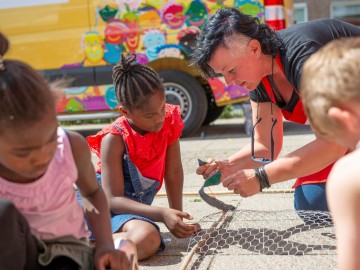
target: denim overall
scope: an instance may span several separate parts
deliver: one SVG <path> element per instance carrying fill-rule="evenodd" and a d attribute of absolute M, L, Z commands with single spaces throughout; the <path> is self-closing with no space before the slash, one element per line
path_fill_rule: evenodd
<path fill-rule="evenodd" d="M 123 140 L 125 145 L 125 152 L 122 164 L 124 179 L 124 197 L 131 199 L 144 204 L 151 205 L 158 190 L 159 185 L 160 185 L 159 181 L 144 177 L 138 169 L 130 159 L 128 149 L 125 140 Z M 164 240 L 161 236 L 159 226 L 152 220 L 145 217 L 140 216 L 132 214 L 115 214 L 111 213 L 111 221 L 112 233 L 116 232 L 128 221 L 134 219 L 142 220 L 148 222 L 152 224 L 156 227 L 159 232 L 161 240 L 160 246 L 157 252 L 162 252 L 165 248 L 165 244 Z M 123 134 L 119 126 L 115 124 L 113 124 L 118 131 L 123 138 Z M 96 173 L 97 180 L 101 185 L 101 174 Z M 92 234 L 89 239 L 94 240 L 94 236 Z"/>
<path fill-rule="evenodd" d="M 159 181 L 144 177 L 138 169 L 130 159 L 128 154 L 129 152 L 125 140 L 123 140 L 125 145 L 126 152 L 123 159 L 122 165 L 123 169 L 124 181 L 124 193 L 125 197 L 129 198 L 144 204 L 151 205 L 156 194 L 159 186 L 160 185 Z M 123 136 L 122 132 L 119 126 L 113 124 L 122 136 Z"/>
<path fill-rule="evenodd" d="M 123 159 L 122 164 L 124 179 L 124 195 L 126 198 L 131 199 L 144 204 L 151 205 L 158 190 L 159 185 L 160 185 L 159 181 L 144 177 L 135 165 L 129 158 L 129 152 L 125 140 L 123 139 L 125 146 L 126 151 Z M 150 219 L 141 216 L 130 214 L 115 214 L 111 213 L 111 219 L 112 233 L 118 231 L 126 222 L 130 220 L 135 219 L 146 221 L 152 224 L 156 227 L 160 234 L 161 242 L 158 252 L 164 251 L 165 247 L 164 241 L 160 233 L 160 229 L 156 223 Z M 119 126 L 115 124 L 113 124 L 119 132 L 124 139 L 123 134 Z M 101 174 L 97 173 L 97 179 L 101 185 Z"/>

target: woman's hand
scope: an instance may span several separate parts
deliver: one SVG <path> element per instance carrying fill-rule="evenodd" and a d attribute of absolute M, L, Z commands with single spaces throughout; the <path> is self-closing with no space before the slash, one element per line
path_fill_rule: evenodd
<path fill-rule="evenodd" d="M 259 192 L 260 190 L 260 184 L 257 178 L 254 173 L 254 169 L 248 169 L 246 170 L 241 170 L 234 174 L 232 174 L 226 177 L 222 177 L 222 182 L 223 186 L 229 190 L 235 192 L 233 193 L 238 194 L 242 197 L 246 197 L 251 196 Z"/>
<path fill-rule="evenodd" d="M 96 247 L 94 257 L 94 261 L 95 269 L 100 270 L 110 269 L 115 270 L 131 270 L 131 266 L 129 261 L 126 256 L 125 252 L 111 248 L 106 249 L 100 247 Z"/>
<path fill-rule="evenodd" d="M 221 182 L 222 182 L 228 177 L 232 175 L 232 169 L 230 165 L 227 160 L 223 161 L 214 161 L 214 159 L 209 159 L 205 164 L 198 167 L 196 171 L 197 175 L 202 175 L 205 180 L 214 174 L 219 170 L 221 173 Z"/>
<path fill-rule="evenodd" d="M 204 179 L 206 179 L 210 177 L 212 175 L 218 170 L 220 170 L 222 174 L 222 175 L 229 176 L 230 174 L 230 167 L 228 163 L 228 161 L 216 161 L 212 158 L 208 160 L 203 165 L 199 166 L 196 170 L 196 174 L 201 175 L 202 175 Z"/>
<path fill-rule="evenodd" d="M 214 159 L 211 158 L 206 161 L 200 161 L 200 159 L 199 158 L 199 164 L 201 164 L 200 162 L 203 162 L 203 164 L 199 166 L 196 170 L 196 172 L 198 175 L 202 175 L 204 179 L 207 179 L 210 175 L 214 174 L 217 169 L 218 171 L 218 166 Z"/>
<path fill-rule="evenodd" d="M 180 238 L 185 238 L 189 237 L 193 234 L 199 229 L 199 225 L 197 224 L 187 224 L 182 220 L 185 219 L 192 220 L 193 218 L 192 216 L 187 213 L 173 209 L 169 208 L 163 208 L 162 213 L 162 218 L 164 223 L 169 230 L 175 237 Z"/>

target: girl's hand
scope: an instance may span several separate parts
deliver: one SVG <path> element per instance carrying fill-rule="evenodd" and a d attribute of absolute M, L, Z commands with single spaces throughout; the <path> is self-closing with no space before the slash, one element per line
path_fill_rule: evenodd
<path fill-rule="evenodd" d="M 187 224 L 182 220 L 185 219 L 191 220 L 194 218 L 188 214 L 184 212 L 169 208 L 164 208 L 162 211 L 162 215 L 163 221 L 166 226 L 173 235 L 178 238 L 185 238 L 189 237 L 196 232 L 199 228 L 200 227 L 196 224 Z"/>
<path fill-rule="evenodd" d="M 113 270 L 131 270 L 131 266 L 129 261 L 126 256 L 125 252 L 111 248 L 106 249 L 102 248 L 96 247 L 94 257 L 94 261 L 95 269 L 100 270 L 112 269 Z"/>
<path fill-rule="evenodd" d="M 260 190 L 260 186 L 259 182 L 254 173 L 254 169 L 249 169 L 245 170 L 241 170 L 236 173 L 226 177 L 222 178 L 222 182 L 223 186 L 229 190 L 235 192 L 233 193 L 238 194 L 242 197 L 246 197 L 251 196 L 259 192 Z"/>

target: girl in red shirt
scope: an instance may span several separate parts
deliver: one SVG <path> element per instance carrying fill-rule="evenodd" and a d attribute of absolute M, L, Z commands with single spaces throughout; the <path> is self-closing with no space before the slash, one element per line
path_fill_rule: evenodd
<path fill-rule="evenodd" d="M 89 136 L 87 140 L 91 149 L 100 159 L 98 164 L 97 177 L 101 182 L 109 203 L 112 216 L 112 230 L 115 238 L 127 238 L 136 244 L 139 260 L 147 258 L 156 252 L 164 250 L 164 243 L 161 237 L 158 225 L 154 222 L 163 222 L 175 237 L 184 238 L 191 236 L 196 230 L 198 226 L 186 224 L 183 219 L 193 219 L 190 215 L 182 211 L 183 170 L 181 160 L 179 139 L 184 125 L 181 117 L 179 107 L 165 103 L 165 90 L 157 73 L 150 67 L 138 64 L 134 55 L 122 57 L 119 63 L 114 67 L 113 74 L 116 96 L 119 103 L 122 116 L 93 136 Z M 156 194 L 161 187 L 165 178 L 169 207 L 150 206 Z"/>

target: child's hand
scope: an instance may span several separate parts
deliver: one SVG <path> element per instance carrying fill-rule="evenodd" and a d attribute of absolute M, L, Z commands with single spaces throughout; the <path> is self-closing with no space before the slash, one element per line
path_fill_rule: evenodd
<path fill-rule="evenodd" d="M 184 212 L 169 208 L 164 208 L 162 213 L 163 219 L 163 221 L 166 226 L 173 235 L 178 238 L 185 238 L 189 237 L 197 231 L 199 227 L 197 224 L 186 224 L 182 219 L 184 218 L 190 220 L 194 218 L 188 214 Z"/>
<path fill-rule="evenodd" d="M 96 248 L 94 256 L 94 259 L 95 269 L 100 270 L 110 269 L 115 270 L 131 270 L 131 266 L 129 261 L 126 256 L 125 252 L 119 250 L 113 249 L 109 249 L 105 250 L 100 248 Z"/>

